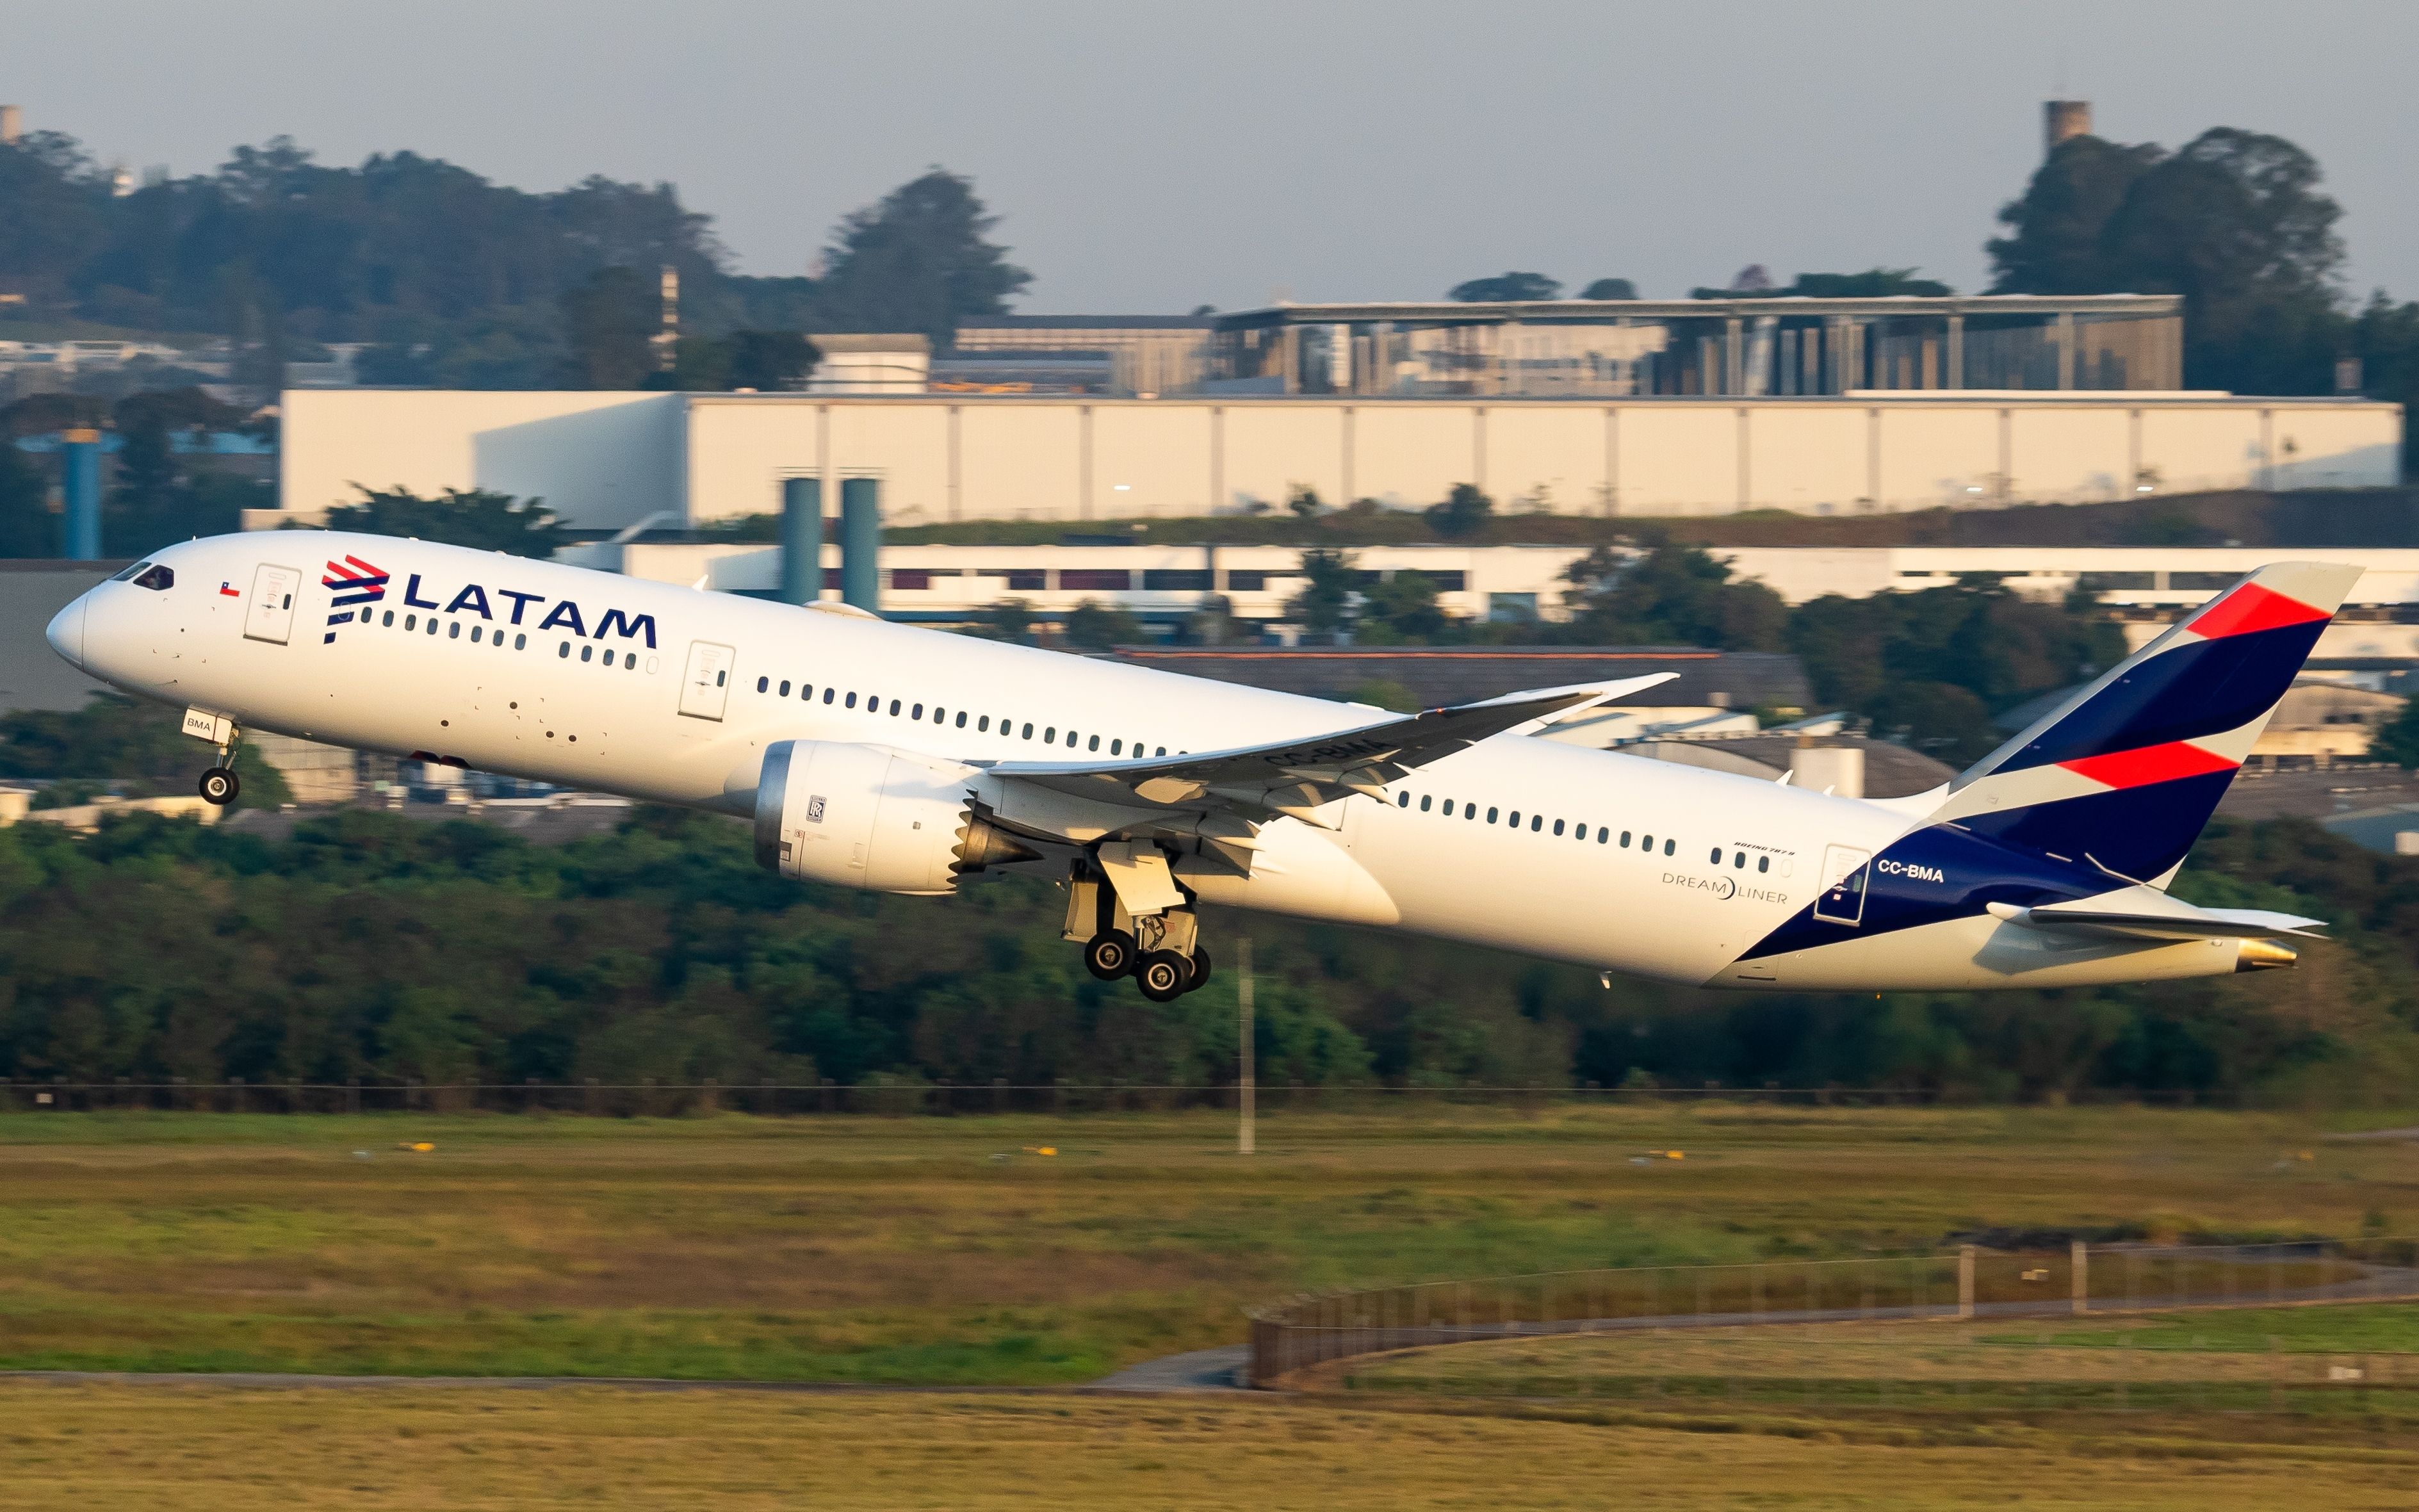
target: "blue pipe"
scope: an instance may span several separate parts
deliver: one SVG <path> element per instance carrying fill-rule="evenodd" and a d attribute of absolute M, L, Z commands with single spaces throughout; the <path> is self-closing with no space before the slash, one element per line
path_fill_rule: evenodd
<path fill-rule="evenodd" d="M 880 612 L 880 559 L 882 532 L 878 479 L 852 477 L 841 482 L 842 599 L 845 603 L 876 613 Z"/>
<path fill-rule="evenodd" d="M 824 580 L 821 567 L 823 531 L 821 479 L 813 477 L 784 478 L 781 486 L 782 508 L 779 595 L 781 602 L 800 605 L 814 602 L 820 595 Z"/>
<path fill-rule="evenodd" d="M 63 431 L 62 489 L 64 498 L 63 531 L 63 555 L 72 561 L 99 561 L 101 554 L 100 485 L 100 435 L 97 429 L 79 427 Z"/>

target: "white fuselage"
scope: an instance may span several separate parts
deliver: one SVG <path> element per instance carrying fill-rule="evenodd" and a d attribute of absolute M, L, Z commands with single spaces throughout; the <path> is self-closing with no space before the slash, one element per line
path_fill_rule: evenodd
<path fill-rule="evenodd" d="M 782 739 L 859 743 L 979 764 L 1222 750 L 1368 724 L 1382 711 L 431 543 L 298 531 L 216 538 L 177 546 L 149 560 L 174 568 L 172 590 L 105 583 L 62 615 L 53 640 L 91 673 L 135 693 L 295 736 L 747 816 L 766 747 Z M 1203 901 L 1407 930 L 1679 982 L 1813 988 L 2011 985 L 2195 975 L 2226 969 L 2198 944 L 1979 960 L 2000 933 L 1988 918 L 1901 932 L 1863 951 L 1833 947 L 1740 966 L 1739 955 L 1811 902 L 1841 871 L 1909 829 L 1906 812 L 1771 782 L 1520 736 L 1500 736 L 1412 772 L 1381 800 L 1357 795 L 1331 807 L 1332 830 L 1284 818 L 1268 826 L 1251 875 L 1189 878 Z M 366 618 L 330 625 L 343 590 L 323 586 L 322 562 L 350 559 L 383 568 L 388 580 Z"/>

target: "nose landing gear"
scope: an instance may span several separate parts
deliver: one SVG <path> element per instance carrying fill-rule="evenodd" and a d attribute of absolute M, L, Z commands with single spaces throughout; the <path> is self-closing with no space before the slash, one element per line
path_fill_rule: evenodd
<path fill-rule="evenodd" d="M 214 806 L 223 806 L 232 802 L 239 794 L 240 786 L 239 777 L 230 767 L 220 765 L 207 770 L 200 779 L 198 788 L 201 796 Z"/>

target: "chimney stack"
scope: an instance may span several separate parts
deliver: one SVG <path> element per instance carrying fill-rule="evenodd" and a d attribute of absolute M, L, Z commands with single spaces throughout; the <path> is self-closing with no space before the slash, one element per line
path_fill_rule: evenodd
<path fill-rule="evenodd" d="M 0 105 L 0 146 L 15 146 L 22 136 L 22 112 L 20 106 L 12 104 Z"/>
<path fill-rule="evenodd" d="M 2092 134 L 2091 105 L 2087 100 L 2051 100 L 2044 103 L 2044 156 L 2052 155 L 2060 144 L 2074 137 Z"/>

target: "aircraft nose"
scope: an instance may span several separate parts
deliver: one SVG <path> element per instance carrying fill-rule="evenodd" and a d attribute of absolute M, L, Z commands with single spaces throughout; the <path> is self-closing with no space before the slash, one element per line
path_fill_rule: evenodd
<path fill-rule="evenodd" d="M 80 595 L 56 614 L 46 628 L 46 639 L 59 655 L 81 670 L 84 665 L 85 635 L 88 595 Z"/>

